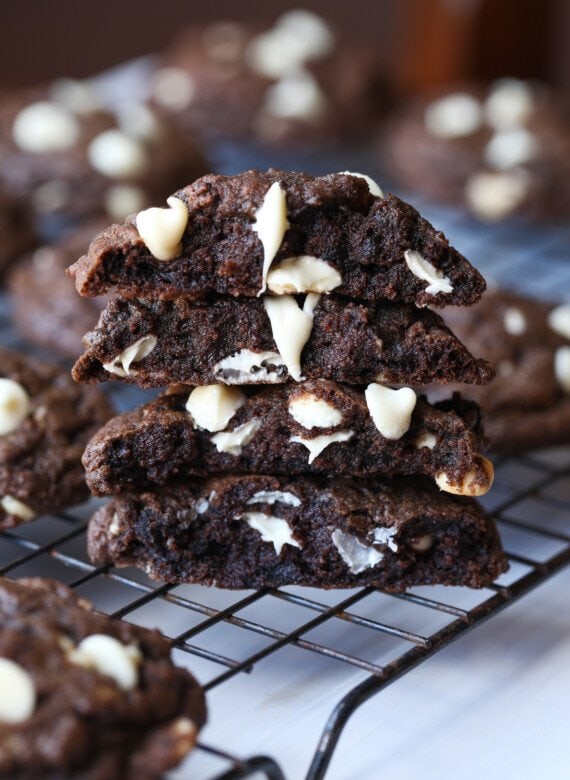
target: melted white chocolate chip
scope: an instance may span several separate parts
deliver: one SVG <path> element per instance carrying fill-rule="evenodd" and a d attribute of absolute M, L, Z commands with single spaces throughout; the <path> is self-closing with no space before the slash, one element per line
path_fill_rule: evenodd
<path fill-rule="evenodd" d="M 295 421 L 308 430 L 310 430 L 315 427 L 322 428 L 330 428 L 335 427 L 341 424 L 343 418 L 341 413 L 333 406 L 323 399 L 311 393 L 304 393 L 300 395 L 295 395 L 293 399 L 289 402 L 288 411 Z"/>
<path fill-rule="evenodd" d="M 12 134 L 15 144 L 23 151 L 36 154 L 51 153 L 65 150 L 73 146 L 79 138 L 79 125 L 75 116 L 66 107 L 53 102 L 41 101 L 26 106 L 15 118 L 12 129 Z"/>
<path fill-rule="evenodd" d="M 247 512 L 235 518 L 245 520 L 252 529 L 260 533 L 262 541 L 273 544 L 277 555 L 279 556 L 284 545 L 287 544 L 301 549 L 301 545 L 294 537 L 291 529 L 288 524 L 284 519 L 258 512 Z"/>
<path fill-rule="evenodd" d="M 246 384 L 254 382 L 274 383 L 279 381 L 279 374 L 275 369 L 285 364 L 279 353 L 271 351 L 256 352 L 243 348 L 238 352 L 223 359 L 213 367 L 213 375 L 221 382 L 231 385 L 238 384 Z M 270 370 L 272 366 L 274 370 Z"/>
<path fill-rule="evenodd" d="M 492 85 L 484 107 L 486 122 L 498 130 L 502 130 L 519 126 L 527 122 L 535 108 L 535 99 L 533 91 L 529 84 L 517 79 L 505 78 L 497 81 Z"/>
<path fill-rule="evenodd" d="M 21 723 L 28 719 L 33 713 L 36 705 L 36 688 L 32 677 L 19 663 L 7 658 L 0 658 L 0 723 L 13 724 Z"/>
<path fill-rule="evenodd" d="M 155 258 L 161 261 L 168 261 L 174 259 L 179 253 L 181 249 L 181 241 L 188 222 L 188 210 L 185 203 L 176 197 L 168 197 L 167 202 L 169 208 L 161 208 L 153 207 L 139 212 L 136 218 L 136 227 L 144 243 Z"/>
<path fill-rule="evenodd" d="M 470 135 L 478 131 L 482 125 L 483 119 L 482 107 L 478 100 L 468 93 L 452 93 L 430 103 L 426 108 L 424 116 L 425 125 L 429 133 L 434 136 L 444 138 L 457 138 Z"/>
<path fill-rule="evenodd" d="M 404 258 L 407 266 L 413 275 L 420 279 L 428 282 L 425 292 L 429 294 L 434 295 L 441 293 L 448 294 L 454 290 L 449 278 L 444 276 L 442 271 L 437 269 L 417 252 L 409 249 L 404 251 Z"/>
<path fill-rule="evenodd" d="M 151 90 L 154 98 L 158 104 L 170 110 L 177 111 L 182 111 L 190 105 L 194 98 L 196 90 L 195 84 L 191 77 L 183 69 L 172 67 L 168 67 L 157 71 L 153 78 Z"/>
<path fill-rule="evenodd" d="M 322 259 L 305 255 L 285 259 L 276 267 L 269 271 L 267 278 L 267 288 L 278 295 L 310 292 L 317 293 L 327 293 L 339 286 L 342 282 L 342 278 L 339 272 Z"/>
<path fill-rule="evenodd" d="M 431 450 L 434 449 L 437 443 L 437 437 L 431 432 L 427 432 L 427 431 L 420 434 L 415 440 L 414 445 L 416 449 L 426 448 Z"/>
<path fill-rule="evenodd" d="M 296 507 L 301 506 L 301 501 L 298 497 L 291 493 L 277 490 L 263 490 L 255 493 L 247 502 L 248 505 L 259 503 L 267 503 L 272 505 L 277 502 Z"/>
<path fill-rule="evenodd" d="M 289 441 L 301 444 L 307 448 L 309 452 L 308 464 L 310 465 L 320 454 L 326 448 L 332 444 L 338 442 L 343 442 L 347 441 L 354 435 L 354 431 L 351 429 L 330 434 L 325 434 L 311 438 L 307 438 L 296 436 L 291 436 Z"/>
<path fill-rule="evenodd" d="M 19 428 L 22 423 L 30 413 L 32 406 L 30 398 L 24 387 L 15 381 L 8 378 L 0 378 L 0 436 L 10 434 Z"/>
<path fill-rule="evenodd" d="M 504 172 L 489 172 L 483 171 L 473 174 L 466 183 L 465 196 L 468 204 L 476 216 L 484 220 L 493 221 L 504 219 L 515 211 L 525 200 L 529 191 L 529 179 L 518 169 Z"/>
<path fill-rule="evenodd" d="M 369 190 L 372 195 L 376 197 L 384 197 L 382 190 L 376 181 L 369 176 L 365 174 L 355 172 L 347 171 L 340 172 L 344 175 L 349 175 L 355 177 L 360 178 L 366 181 L 368 185 Z"/>
<path fill-rule="evenodd" d="M 522 311 L 517 308 L 511 307 L 506 310 L 504 314 L 503 321 L 504 327 L 507 333 L 517 336 L 525 333 L 527 326 L 525 317 Z"/>
<path fill-rule="evenodd" d="M 491 167 L 497 170 L 504 170 L 528 163 L 534 159 L 540 150 L 540 146 L 536 137 L 524 128 L 515 128 L 496 133 L 487 144 L 484 151 L 484 155 L 487 162 Z"/>
<path fill-rule="evenodd" d="M 266 193 L 262 204 L 255 212 L 255 221 L 252 228 L 257 234 L 262 244 L 264 256 L 262 271 L 262 285 L 258 295 L 260 295 L 266 290 L 267 280 L 269 269 L 282 243 L 285 234 L 289 226 L 287 215 L 286 193 L 281 187 L 280 182 L 274 182 Z"/>
<path fill-rule="evenodd" d="M 372 382 L 366 389 L 365 394 L 366 402 L 373 421 L 379 432 L 387 439 L 398 439 L 406 433 L 410 427 L 412 415 L 418 398 L 412 388 L 402 388 L 395 390 Z"/>
<path fill-rule="evenodd" d="M 552 330 L 566 339 L 570 340 L 570 304 L 563 304 L 549 311 L 547 321 L 549 326 Z"/>
<path fill-rule="evenodd" d="M 387 545 L 393 552 L 398 552 L 398 545 L 395 541 L 394 538 L 397 532 L 397 529 L 393 527 L 386 527 L 383 526 L 374 528 L 372 536 L 375 543 Z"/>
<path fill-rule="evenodd" d="M 278 350 L 292 378 L 296 381 L 301 381 L 301 353 L 310 336 L 312 330 L 314 311 L 321 297 L 317 294 L 309 294 L 306 298 L 302 310 L 293 296 L 269 297 L 263 297 L 263 304 L 269 318 L 272 331 L 272 335 Z"/>
<path fill-rule="evenodd" d="M 223 431 L 236 412 L 246 401 L 245 395 L 237 388 L 217 384 L 213 385 L 196 387 L 190 394 L 185 407 L 190 414 L 196 427 L 212 432 Z"/>
<path fill-rule="evenodd" d="M 354 536 L 346 533 L 339 529 L 335 529 L 332 533 L 332 540 L 341 557 L 348 567 L 352 574 L 358 574 L 369 568 L 376 566 L 382 561 L 384 554 L 373 547 L 365 545 Z"/>
<path fill-rule="evenodd" d="M 31 508 L 22 502 L 10 495 L 4 495 L 0 500 L 0 506 L 7 514 L 16 516 L 25 522 L 28 522 L 36 517 L 36 512 Z"/>
<path fill-rule="evenodd" d="M 149 161 L 146 153 L 139 141 L 116 129 L 110 129 L 104 131 L 92 140 L 87 149 L 87 155 L 90 163 L 95 170 L 107 177 L 117 179 L 138 177 L 147 169 Z"/>
<path fill-rule="evenodd" d="M 242 447 L 250 443 L 261 426 L 261 420 L 257 419 L 253 419 L 228 432 L 220 432 L 211 437 L 211 441 L 219 452 L 224 452 L 236 456 L 241 454 Z"/>
<path fill-rule="evenodd" d="M 135 376 L 138 372 L 130 366 L 139 362 L 148 356 L 155 349 L 157 342 L 157 337 L 153 335 L 148 335 L 139 339 L 124 350 L 110 362 L 103 364 L 103 368 L 108 372 L 124 378 L 130 376 Z"/>
<path fill-rule="evenodd" d="M 316 122 L 325 114 L 328 104 L 326 96 L 316 79 L 309 73 L 305 71 L 298 71 L 284 76 L 267 90 L 263 106 L 263 110 L 268 114 L 278 118 L 299 120 L 310 123 Z"/>
<path fill-rule="evenodd" d="M 137 686 L 139 675 L 139 666 L 142 660 L 142 656 L 139 649 L 133 645 L 125 645 L 113 637 L 105 634 L 93 634 L 83 639 L 76 648 L 68 652 L 68 659 L 72 664 L 94 670 L 101 674 L 111 677 L 122 690 L 132 690 Z"/>

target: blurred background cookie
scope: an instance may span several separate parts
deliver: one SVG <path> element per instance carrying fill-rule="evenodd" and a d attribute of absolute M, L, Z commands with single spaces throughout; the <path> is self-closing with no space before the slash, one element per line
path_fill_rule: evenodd
<path fill-rule="evenodd" d="M 13 260 L 35 244 L 37 240 L 28 212 L 24 205 L 11 196 L 8 191 L 0 187 L 0 233 L 1 237 L 0 248 L 0 280 Z"/>
<path fill-rule="evenodd" d="M 338 140 L 362 138 L 381 112 L 385 103 L 385 82 L 379 57 L 373 47 L 349 39 L 324 18 L 310 11 L 300 9 L 287 11 L 269 25 L 226 21 L 191 26 L 177 38 L 166 52 L 162 67 L 154 74 L 151 84 L 151 99 L 164 109 L 170 111 L 182 128 L 196 130 L 204 137 L 277 143 L 316 142 L 323 139 Z"/>

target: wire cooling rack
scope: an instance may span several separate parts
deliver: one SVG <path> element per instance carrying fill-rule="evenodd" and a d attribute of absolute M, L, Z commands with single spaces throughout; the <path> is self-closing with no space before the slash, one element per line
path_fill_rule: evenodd
<path fill-rule="evenodd" d="M 274 710 L 264 691 L 268 680 L 280 674 L 286 682 L 301 667 L 340 691 L 339 679 L 350 681 L 325 725 L 305 780 L 323 779 L 345 723 L 360 705 L 462 635 L 510 605 L 570 563 L 570 448 L 560 448 L 496 461 L 496 484 L 483 502 L 496 519 L 511 566 L 509 572 L 480 592 L 462 588 L 422 587 L 395 596 L 372 588 L 344 591 L 323 591 L 297 587 L 234 592 L 191 586 L 166 586 L 153 582 L 138 570 L 95 567 L 87 560 L 85 538 L 87 519 L 98 505 L 95 501 L 17 528 L 0 536 L 0 574 L 12 577 L 39 575 L 57 578 L 90 599 L 98 610 L 123 620 L 159 628 L 172 642 L 174 660 L 195 672 L 215 704 L 212 721 L 226 691 L 236 687 L 244 708 L 232 714 L 232 729 L 256 728 L 257 707 L 262 718 Z M 546 298 L 570 297 L 570 229 L 558 228 L 542 231 L 514 224 L 485 228 L 450 210 L 432 208 L 415 197 L 408 198 L 486 274 L 501 283 Z M 277 763 L 264 755 L 242 760 L 221 749 L 202 743 L 173 778 L 235 779 L 263 775 L 271 780 L 285 778 Z M 293 167 L 321 172 L 340 169 L 365 170 L 374 175 L 373 167 L 357 155 L 340 166 L 330 161 L 304 161 Z M 117 384 L 108 388 L 119 410 L 131 407 L 149 395 Z M 9 326 L 5 301 L 0 300 L 0 335 L 2 344 L 25 349 Z M 246 167 L 250 161 L 242 154 L 239 164 L 230 153 L 223 165 L 225 172 Z M 252 161 L 264 168 L 264 161 Z"/>

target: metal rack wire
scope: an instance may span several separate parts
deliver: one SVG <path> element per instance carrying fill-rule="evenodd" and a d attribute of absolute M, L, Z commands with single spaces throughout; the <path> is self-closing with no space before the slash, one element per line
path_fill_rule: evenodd
<path fill-rule="evenodd" d="M 418 588 L 403 594 L 386 594 L 371 588 L 323 593 L 311 589 L 287 588 L 231 593 L 192 586 L 173 587 L 156 584 L 137 570 L 93 566 L 87 559 L 84 542 L 87 520 L 97 502 L 24 525 L 0 536 L 0 574 L 11 577 L 36 575 L 56 577 L 90 597 L 98 609 L 119 619 L 145 624 L 151 609 L 154 623 L 170 638 L 177 660 L 188 659 L 190 668 L 199 661 L 207 662 L 206 691 L 212 692 L 241 676 L 246 676 L 253 691 L 258 683 L 255 671 L 265 659 L 274 660 L 284 647 L 334 661 L 367 675 L 339 701 L 325 726 L 308 771 L 307 780 L 323 779 L 345 723 L 360 705 L 443 648 L 517 600 L 570 563 L 570 449 L 559 449 L 496 462 L 496 485 L 483 503 L 495 515 L 512 568 L 490 587 L 475 593 L 466 589 Z M 558 262 L 568 254 L 570 231 L 562 229 L 545 233 L 525 232 L 499 227 L 484 231 L 450 212 L 431 213 L 425 204 L 418 205 L 485 271 L 490 269 L 501 282 L 515 276 L 519 288 L 532 286 L 535 293 L 553 297 L 562 277 L 570 284 L 570 268 Z M 210 777 L 227 780 L 250 777 L 259 771 L 271 780 L 285 779 L 277 763 L 265 755 L 243 760 L 202 742 L 196 752 L 210 761 Z M 376 649 L 386 639 L 390 645 L 370 654 L 369 645 L 334 641 L 334 627 L 341 626 L 353 633 L 364 629 Z M 22 347 L 7 323 L 6 308 L 0 299 L 0 330 L 3 344 Z M 139 401 L 131 388 L 114 387 L 111 392 L 121 410 Z M 417 609 L 434 617 L 416 631 L 410 615 Z M 289 625 L 277 626 L 270 616 L 284 607 L 290 612 Z M 177 778 L 192 776 L 192 756 Z M 245 651 L 231 652 L 236 647 L 235 634 L 244 640 Z M 540 257 L 541 273 L 535 272 Z M 511 258 L 501 264 L 496 258 Z"/>

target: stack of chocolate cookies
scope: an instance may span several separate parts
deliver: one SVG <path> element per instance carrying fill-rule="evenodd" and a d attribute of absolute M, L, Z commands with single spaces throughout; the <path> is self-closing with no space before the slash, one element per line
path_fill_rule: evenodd
<path fill-rule="evenodd" d="M 192 582 L 233 588 L 274 587 L 292 584 L 327 587 L 377 586 L 397 591 L 419 584 L 485 585 L 506 568 L 496 529 L 472 497 L 486 493 L 492 482 L 492 466 L 480 453 L 484 443 L 477 406 L 458 397 L 432 406 L 410 386 L 459 381 L 483 385 L 493 376 L 489 364 L 472 356 L 431 307 L 474 304 L 486 288 L 482 277 L 414 208 L 381 190 L 368 176 L 347 173 L 318 177 L 272 170 L 228 177 L 207 175 L 168 198 L 168 209 L 150 208 L 101 233 L 71 269 L 79 294 L 92 297 L 118 290 L 85 340 L 85 352 L 74 366 L 74 378 L 85 383 L 112 380 L 168 389 L 154 401 L 113 419 L 93 437 L 84 455 L 88 484 L 95 495 L 114 497 L 90 521 L 89 550 L 94 562 L 141 566 L 150 576 L 173 583 Z"/>

